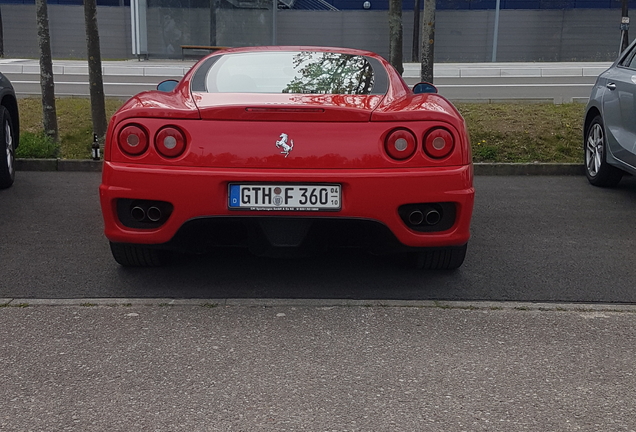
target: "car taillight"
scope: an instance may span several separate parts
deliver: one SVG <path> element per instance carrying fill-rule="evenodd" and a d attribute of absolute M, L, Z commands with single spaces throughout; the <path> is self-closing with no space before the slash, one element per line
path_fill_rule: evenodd
<path fill-rule="evenodd" d="M 155 144 L 158 152 L 165 157 L 174 158 L 180 156 L 185 151 L 186 145 L 186 140 L 184 134 L 178 129 L 174 127 L 164 127 L 156 134 Z"/>
<path fill-rule="evenodd" d="M 135 156 L 140 155 L 145 152 L 148 147 L 149 140 L 146 131 L 138 125 L 128 125 L 119 132 L 118 139 L 118 143 L 121 150 L 127 154 Z"/>
<path fill-rule="evenodd" d="M 427 155 L 433 158 L 440 159 L 449 155 L 452 151 L 454 147 L 454 139 L 451 132 L 443 128 L 435 128 L 427 133 L 424 139 L 424 150 Z"/>
<path fill-rule="evenodd" d="M 396 129 L 388 135 L 385 141 L 385 150 L 390 157 L 396 160 L 405 160 L 412 156 L 416 148 L 416 138 L 409 130 L 403 129 Z"/>

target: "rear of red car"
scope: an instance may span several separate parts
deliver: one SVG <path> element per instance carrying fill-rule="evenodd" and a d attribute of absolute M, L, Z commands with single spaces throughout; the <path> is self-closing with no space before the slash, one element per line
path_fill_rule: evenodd
<path fill-rule="evenodd" d="M 216 246 L 244 246 L 259 254 L 277 254 L 335 247 L 363 247 L 375 252 L 412 251 L 420 257 L 420 264 L 430 268 L 456 268 L 464 261 L 474 196 L 470 148 L 463 120 L 450 103 L 436 94 L 414 95 L 386 61 L 370 53 L 351 50 L 275 48 L 229 50 L 204 59 L 186 75 L 173 92 L 145 92 L 131 99 L 111 120 L 107 137 L 103 178 L 100 193 L 105 225 L 115 258 L 123 265 L 160 265 L 166 250 L 202 251 Z"/>

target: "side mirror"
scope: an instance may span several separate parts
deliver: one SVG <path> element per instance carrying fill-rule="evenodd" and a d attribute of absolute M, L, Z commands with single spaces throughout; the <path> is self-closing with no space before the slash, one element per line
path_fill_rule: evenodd
<path fill-rule="evenodd" d="M 413 87 L 413 92 L 414 94 L 427 93 L 438 93 L 438 89 L 432 84 L 427 82 L 420 82 Z"/>
<path fill-rule="evenodd" d="M 164 92 L 169 92 L 173 91 L 176 87 L 178 83 L 178 81 L 173 79 L 163 81 L 157 85 L 157 90 Z"/>

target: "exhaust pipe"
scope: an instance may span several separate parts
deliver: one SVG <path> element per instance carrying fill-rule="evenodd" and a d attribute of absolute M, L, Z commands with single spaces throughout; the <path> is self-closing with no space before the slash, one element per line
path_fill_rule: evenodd
<path fill-rule="evenodd" d="M 440 213 L 436 210 L 432 209 L 434 210 L 430 210 L 426 213 L 425 220 L 428 225 L 435 225 L 440 222 L 441 218 L 441 217 Z"/>
<path fill-rule="evenodd" d="M 148 209 L 147 214 L 148 219 L 152 222 L 156 222 L 160 220 L 162 215 L 161 211 L 158 207 L 154 206 L 153 206 Z"/>
<path fill-rule="evenodd" d="M 419 225 L 424 221 L 424 217 L 423 213 L 419 210 L 412 210 L 408 215 L 408 220 L 409 224 L 414 225 Z"/>
<path fill-rule="evenodd" d="M 136 206 L 131 209 L 131 214 L 132 218 L 138 222 L 140 222 L 144 220 L 146 216 L 146 212 L 143 208 L 139 206 Z"/>
<path fill-rule="evenodd" d="M 457 214 L 456 205 L 450 202 L 412 203 L 400 205 L 397 210 L 400 219 L 404 226 L 411 230 L 423 233 L 434 233 L 449 230 L 455 222 Z"/>

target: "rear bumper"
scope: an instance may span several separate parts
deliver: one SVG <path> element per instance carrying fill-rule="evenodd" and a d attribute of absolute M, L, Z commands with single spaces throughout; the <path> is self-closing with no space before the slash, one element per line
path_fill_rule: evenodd
<path fill-rule="evenodd" d="M 271 170 L 219 169 L 149 166 L 104 162 L 100 198 L 105 225 L 105 235 L 111 242 L 157 245 L 168 245 L 183 226 L 189 221 L 205 219 L 252 218 L 284 218 L 341 219 L 373 221 L 385 226 L 402 245 L 410 247 L 438 247 L 462 245 L 468 243 L 474 196 L 472 165 L 442 168 L 374 170 Z M 300 183 L 338 183 L 342 185 L 342 209 L 337 212 L 285 212 L 269 211 L 260 213 L 228 210 L 228 182 Z M 453 203 L 455 207 L 455 219 L 450 228 L 437 232 L 419 232 L 409 228 L 397 212 L 400 206 L 414 203 Z M 171 203 L 173 209 L 168 219 L 159 227 L 144 229 L 126 227 L 120 220 L 117 213 L 117 199 L 157 200 Z M 213 235 L 206 231 L 205 235 Z"/>

